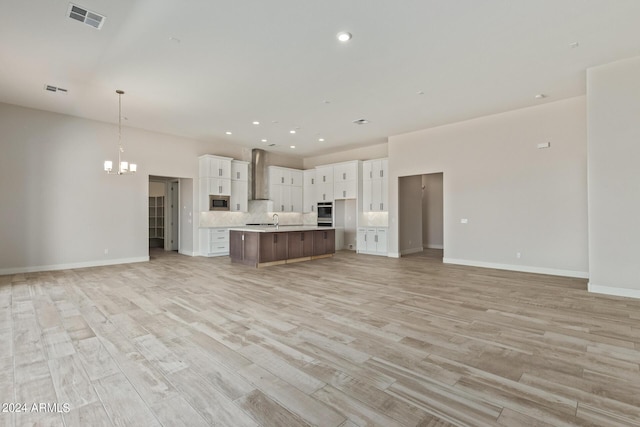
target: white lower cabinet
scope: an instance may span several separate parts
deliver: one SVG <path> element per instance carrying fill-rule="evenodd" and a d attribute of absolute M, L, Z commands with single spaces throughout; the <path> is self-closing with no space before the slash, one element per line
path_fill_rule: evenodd
<path fill-rule="evenodd" d="M 387 255 L 387 227 L 360 227 L 357 232 L 357 252 L 362 254 Z"/>
<path fill-rule="evenodd" d="M 212 257 L 215 256 L 229 256 L 229 228 L 204 228 L 200 230 L 200 255 Z"/>

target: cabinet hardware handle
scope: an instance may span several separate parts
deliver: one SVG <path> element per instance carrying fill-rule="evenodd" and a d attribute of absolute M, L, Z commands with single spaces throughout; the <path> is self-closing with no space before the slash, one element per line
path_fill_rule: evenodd
<path fill-rule="evenodd" d="M 365 243 L 367 240 L 367 236 L 365 233 L 364 238 Z"/>
<path fill-rule="evenodd" d="M 343 197 L 346 197 L 346 190 L 343 190 Z"/>
<path fill-rule="evenodd" d="M 281 211 L 284 211 L 284 205 L 281 205 Z"/>
<path fill-rule="evenodd" d="M 240 172 L 237 172 L 237 178 L 239 181 L 240 177 Z"/>
<path fill-rule="evenodd" d="M 343 173 L 343 180 L 346 180 L 346 173 Z"/>
<path fill-rule="evenodd" d="M 385 176 L 383 174 L 383 170 L 380 170 L 380 177 L 381 177 Z"/>
<path fill-rule="evenodd" d="M 291 210 L 293 213 L 294 209 L 293 205 L 291 205 L 291 206 Z"/>
<path fill-rule="evenodd" d="M 323 182 L 326 182 L 326 176 L 323 175 Z"/>
<path fill-rule="evenodd" d="M 372 178 L 372 171 L 370 171 L 370 178 Z"/>
<path fill-rule="evenodd" d="M 379 236 L 375 235 L 375 240 L 376 244 L 378 241 L 378 237 Z"/>
<path fill-rule="evenodd" d="M 238 212 L 240 209 L 240 205 L 238 202 L 237 207 Z"/>
<path fill-rule="evenodd" d="M 311 185 L 314 185 L 314 178 L 312 178 L 311 181 Z"/>
<path fill-rule="evenodd" d="M 219 176 L 222 176 L 223 175 L 222 170 L 222 168 L 219 168 Z"/>
<path fill-rule="evenodd" d="M 383 208 L 383 203 L 380 203 L 380 209 L 382 212 Z"/>
<path fill-rule="evenodd" d="M 281 177 L 281 183 L 284 184 L 284 177 Z"/>
<path fill-rule="evenodd" d="M 372 203 L 370 203 L 370 209 L 368 210 L 372 211 L 373 210 L 372 207 Z"/>
<path fill-rule="evenodd" d="M 294 183 L 294 179 L 292 177 L 291 179 L 291 185 L 295 184 Z"/>
<path fill-rule="evenodd" d="M 219 189 L 219 193 L 222 193 L 222 187 L 220 184 Z"/>

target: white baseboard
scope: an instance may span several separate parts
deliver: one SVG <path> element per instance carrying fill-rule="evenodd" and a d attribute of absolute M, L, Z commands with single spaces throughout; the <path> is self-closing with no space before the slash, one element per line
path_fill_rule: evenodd
<path fill-rule="evenodd" d="M 402 255 L 398 252 L 388 252 L 388 255 L 386 256 L 393 258 L 400 258 L 401 256 Z"/>
<path fill-rule="evenodd" d="M 49 271 L 94 267 L 142 262 L 149 262 L 149 256 L 142 257 L 128 258 L 84 262 L 76 263 L 60 264 L 11 268 L 0 269 L 0 275 L 5 275 L 36 272 Z"/>
<path fill-rule="evenodd" d="M 183 255 L 195 257 L 193 256 L 201 256 L 201 254 L 193 251 L 187 251 L 179 250 L 178 253 Z"/>
<path fill-rule="evenodd" d="M 407 249 L 401 250 L 400 254 L 402 255 L 406 255 L 414 253 L 423 252 L 424 249 L 422 248 L 409 248 L 411 249 Z"/>
<path fill-rule="evenodd" d="M 483 262 L 479 261 L 456 259 L 448 258 L 443 258 L 443 263 L 489 268 L 512 271 L 542 274 L 568 277 L 583 278 L 589 278 L 588 272 L 537 267 L 517 265 Z"/>
<path fill-rule="evenodd" d="M 423 248 L 428 249 L 444 249 L 444 246 L 442 245 L 429 244 L 425 244 L 424 246 L 423 244 Z"/>
<path fill-rule="evenodd" d="M 625 288 L 621 288 L 599 285 L 595 284 L 590 281 L 588 284 L 588 291 L 594 293 L 625 297 L 636 298 L 640 298 L 640 290 L 636 289 Z"/>

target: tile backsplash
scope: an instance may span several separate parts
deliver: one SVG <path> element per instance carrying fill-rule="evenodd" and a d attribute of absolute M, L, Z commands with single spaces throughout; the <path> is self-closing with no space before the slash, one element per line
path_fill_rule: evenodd
<path fill-rule="evenodd" d="M 273 219 L 272 202 L 261 200 L 249 201 L 249 212 L 200 212 L 199 221 L 200 228 L 209 227 L 241 226 L 249 223 L 272 223 Z M 278 212 L 279 222 L 280 225 L 317 225 L 317 213 L 308 213 Z"/>

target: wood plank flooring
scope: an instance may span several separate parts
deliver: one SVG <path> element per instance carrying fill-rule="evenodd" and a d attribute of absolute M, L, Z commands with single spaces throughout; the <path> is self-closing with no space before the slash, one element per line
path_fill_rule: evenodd
<path fill-rule="evenodd" d="M 0 402 L 69 404 L 70 412 L 0 413 L 0 427 L 29 425 L 66 426 L 343 426 L 640 426 L 640 301 L 587 293 L 585 280 L 441 264 L 441 250 L 394 259 L 340 252 L 333 258 L 257 269 L 230 263 L 228 258 L 199 259 L 153 249 L 149 263 L 0 276 Z"/>

